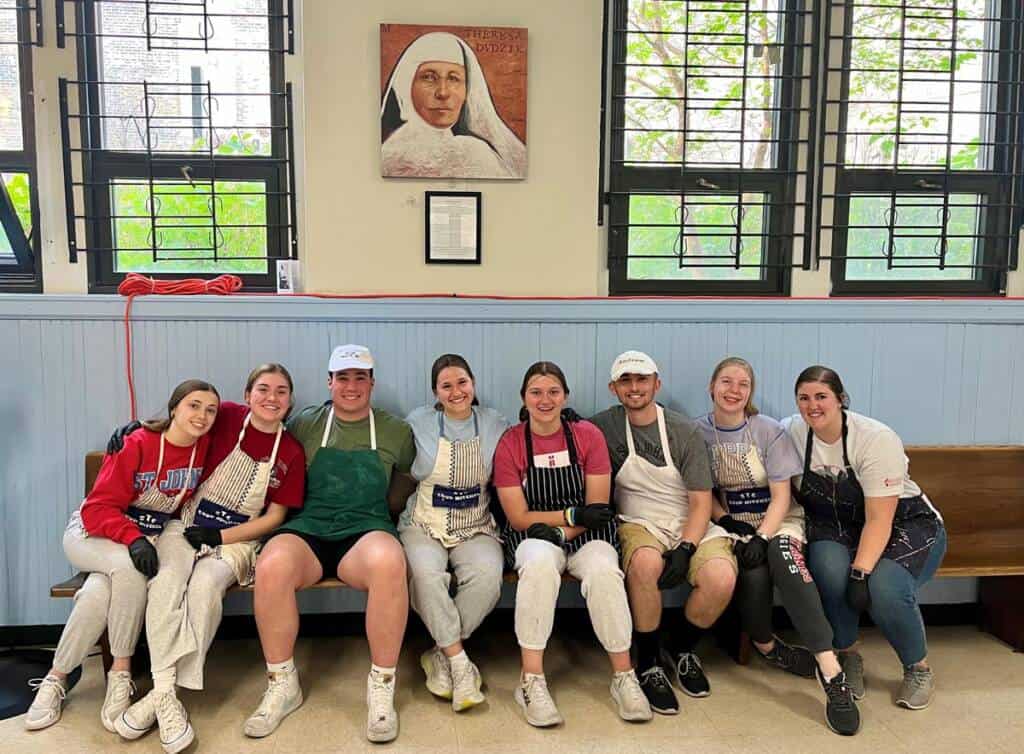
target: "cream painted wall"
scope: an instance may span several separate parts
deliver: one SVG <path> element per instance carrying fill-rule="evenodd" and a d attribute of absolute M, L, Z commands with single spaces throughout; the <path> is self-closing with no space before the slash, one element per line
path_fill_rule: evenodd
<path fill-rule="evenodd" d="M 300 245 L 305 291 L 335 293 L 446 293 L 516 295 L 607 295 L 605 231 L 596 223 L 598 170 L 602 0 L 521 0 L 511 3 L 495 0 L 436 0 L 427 8 L 412 0 L 376 0 L 372 4 L 341 0 L 297 0 L 297 54 L 286 58 L 286 76 L 295 86 Z M 383 22 L 515 26 L 529 29 L 528 108 L 528 177 L 522 181 L 436 181 L 381 178 L 379 151 L 379 24 Z M 48 293 L 86 293 L 87 271 L 84 254 L 77 265 L 68 263 L 56 78 L 76 78 L 74 47 L 58 51 L 48 24 L 46 46 L 33 49 L 44 290 Z M 423 194 L 428 189 L 480 190 L 483 195 L 482 266 L 425 265 L 424 261 Z M 829 296 L 828 263 L 816 272 L 793 272 L 792 296 Z M 1024 271 L 1010 274 L 1008 295 L 1024 295 Z"/>
<path fill-rule="evenodd" d="M 604 268 L 603 234 L 597 224 L 598 153 L 601 55 L 601 3 L 596 0 L 522 0 L 512 3 L 436 0 L 427 6 L 405 0 L 358 3 L 305 0 L 303 24 L 304 92 L 306 179 L 304 190 L 305 289 L 330 292 L 477 293 L 520 295 L 593 295 L 599 292 Z M 380 177 L 379 133 L 379 24 L 383 22 L 511 26 L 528 28 L 528 177 L 522 181 L 434 181 Z M 482 191 L 482 266 L 428 265 L 424 263 L 424 192 L 432 188 Z"/>

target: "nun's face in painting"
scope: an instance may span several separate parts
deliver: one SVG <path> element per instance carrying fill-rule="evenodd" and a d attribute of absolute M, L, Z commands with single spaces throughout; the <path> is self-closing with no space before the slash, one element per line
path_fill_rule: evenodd
<path fill-rule="evenodd" d="M 453 63 L 437 61 L 428 61 L 419 65 L 413 79 L 411 91 L 412 102 L 416 111 L 423 120 L 432 126 L 439 129 L 450 128 L 457 122 L 466 98 L 466 75 L 464 66 Z"/>

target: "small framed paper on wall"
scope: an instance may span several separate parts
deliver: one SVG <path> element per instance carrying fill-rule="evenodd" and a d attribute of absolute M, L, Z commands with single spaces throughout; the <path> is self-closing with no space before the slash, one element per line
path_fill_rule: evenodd
<path fill-rule="evenodd" d="M 481 264 L 481 192 L 450 192 L 426 191 L 425 196 L 425 263 L 456 264 Z"/>

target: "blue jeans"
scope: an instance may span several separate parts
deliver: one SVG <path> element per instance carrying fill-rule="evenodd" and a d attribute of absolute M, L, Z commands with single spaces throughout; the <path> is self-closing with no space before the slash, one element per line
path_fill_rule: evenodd
<path fill-rule="evenodd" d="M 918 579 L 900 564 L 884 557 L 878 561 L 869 579 L 871 600 L 870 615 L 896 652 L 903 666 L 913 665 L 927 657 L 927 646 L 923 621 L 917 601 L 917 589 L 932 578 L 945 553 L 947 541 L 945 529 L 941 527 Z M 837 542 L 823 540 L 808 544 L 808 566 L 821 595 L 823 608 L 834 632 L 834 647 L 839 650 L 847 649 L 855 643 L 858 635 L 859 615 L 847 604 L 845 596 L 853 554 L 846 546 Z"/>

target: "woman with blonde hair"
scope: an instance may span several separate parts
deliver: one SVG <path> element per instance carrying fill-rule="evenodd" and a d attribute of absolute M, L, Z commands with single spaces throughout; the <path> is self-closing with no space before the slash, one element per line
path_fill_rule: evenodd
<path fill-rule="evenodd" d="M 714 409 L 698 420 L 709 449 L 716 490 L 713 518 L 735 538 L 734 550 L 740 567 L 735 598 L 744 626 L 758 654 L 772 666 L 800 676 L 818 678 L 826 695 L 826 721 L 830 728 L 841 735 L 854 735 L 861 722 L 852 692 L 832 647 L 833 634 L 804 558 L 805 531 L 803 509 L 791 501 L 790 480 L 800 472 L 799 456 L 792 441 L 779 422 L 759 413 L 754 403 L 755 378 L 752 366 L 740 357 L 728 357 L 715 366 L 708 388 Z M 776 588 L 807 648 L 788 645 L 774 634 L 772 622 L 773 599 Z"/>

